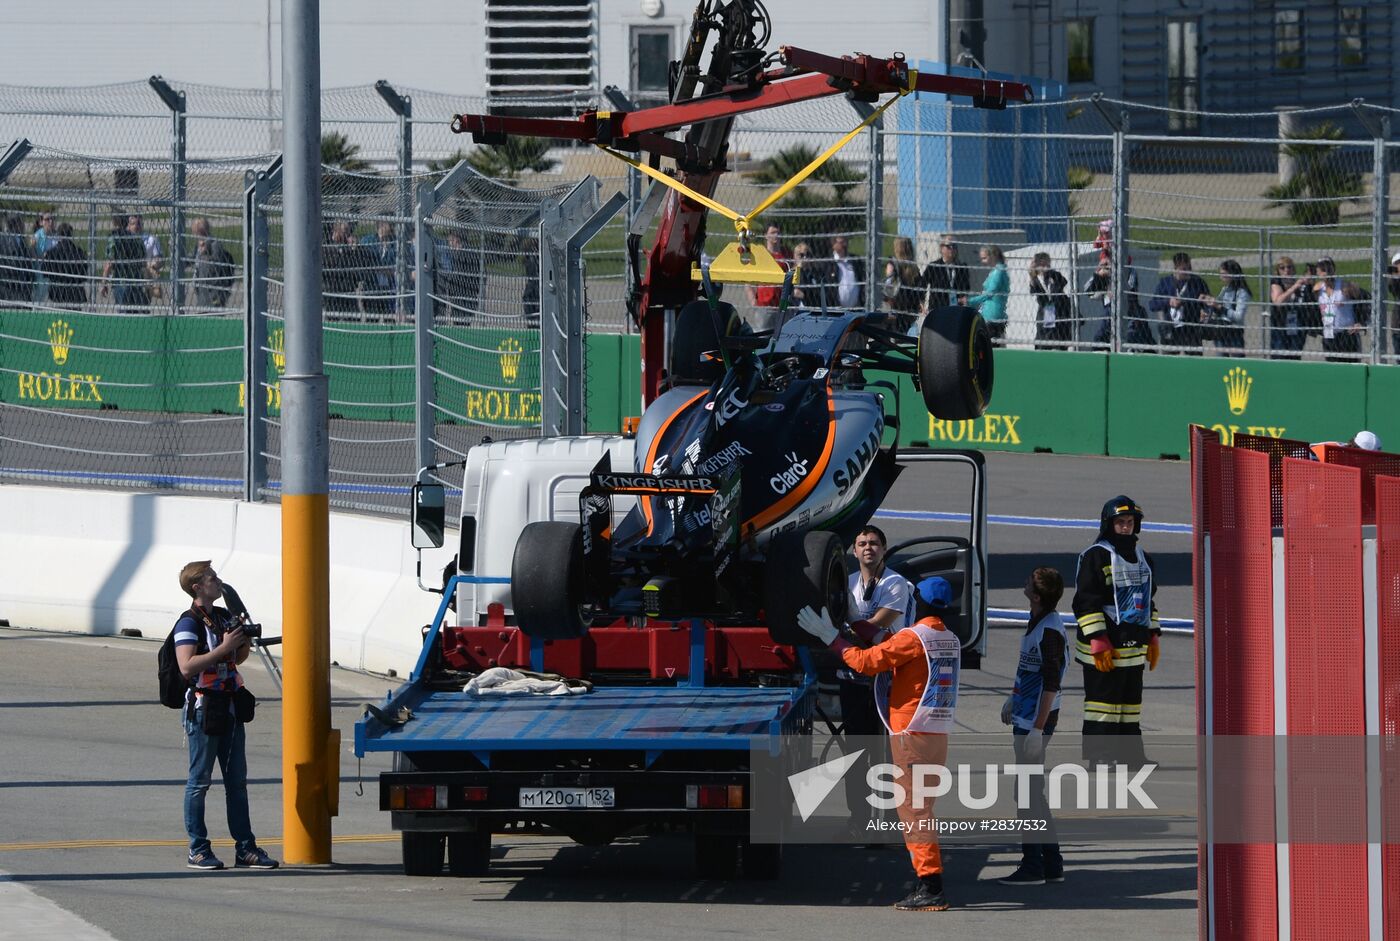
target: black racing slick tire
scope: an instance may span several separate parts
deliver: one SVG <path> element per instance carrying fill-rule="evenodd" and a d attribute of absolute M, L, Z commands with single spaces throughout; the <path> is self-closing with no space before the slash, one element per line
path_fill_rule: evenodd
<path fill-rule="evenodd" d="M 847 618 L 848 578 L 845 549 L 836 533 L 811 531 L 804 533 L 783 533 L 773 539 L 767 550 L 765 580 L 765 608 L 768 631 L 775 642 L 788 645 L 824 646 L 819 640 L 803 630 L 797 623 L 797 613 L 804 607 L 810 606 L 817 610 L 827 609 L 833 622 L 839 626 Z"/>
<path fill-rule="evenodd" d="M 590 620 L 584 603 L 585 589 L 582 532 L 580 524 L 554 521 L 531 522 L 523 529 L 516 545 L 512 563 L 511 586 L 512 605 L 517 625 L 527 636 L 547 640 L 579 638 L 585 634 Z"/>
<path fill-rule="evenodd" d="M 992 342 L 986 323 L 975 309 L 966 307 L 947 307 L 933 310 L 924 319 L 919 332 L 918 353 L 918 376 L 926 407 L 930 414 L 944 420 L 965 420 L 980 417 L 986 410 L 991 400 L 994 379 Z"/>

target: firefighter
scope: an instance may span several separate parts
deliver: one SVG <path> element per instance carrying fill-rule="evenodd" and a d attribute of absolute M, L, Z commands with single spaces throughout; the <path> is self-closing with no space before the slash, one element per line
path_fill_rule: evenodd
<path fill-rule="evenodd" d="M 1155 670 L 1160 654 L 1160 623 L 1154 599 L 1156 588 L 1152 560 L 1137 544 L 1144 511 L 1128 496 L 1119 495 L 1103 505 L 1098 539 L 1080 554 L 1072 609 L 1078 625 L 1074 657 L 1083 665 L 1084 691 L 1083 755 L 1086 761 L 1140 765 L 1144 762 L 1140 723 L 1144 666 Z"/>

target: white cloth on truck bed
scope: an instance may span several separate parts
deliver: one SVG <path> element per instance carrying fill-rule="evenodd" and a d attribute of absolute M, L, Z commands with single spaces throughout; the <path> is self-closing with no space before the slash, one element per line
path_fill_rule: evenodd
<path fill-rule="evenodd" d="M 475 695 L 537 695 L 560 696 L 585 693 L 589 691 L 586 685 L 573 685 L 562 679 L 547 679 L 527 675 L 519 671 L 502 667 L 494 667 L 486 670 L 469 680 L 464 688 L 464 692 Z"/>

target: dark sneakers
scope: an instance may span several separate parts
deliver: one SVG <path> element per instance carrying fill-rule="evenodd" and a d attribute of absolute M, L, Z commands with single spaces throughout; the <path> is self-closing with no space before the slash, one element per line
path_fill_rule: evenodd
<path fill-rule="evenodd" d="M 209 850 L 205 850 L 197 854 L 189 854 L 186 868 L 202 871 L 219 871 L 225 868 L 224 864 Z"/>
<path fill-rule="evenodd" d="M 899 911 L 940 911 L 947 910 L 950 906 L 941 890 L 941 879 L 939 887 L 934 888 L 921 879 L 915 886 L 912 892 L 893 906 Z"/>
<path fill-rule="evenodd" d="M 1004 885 L 1019 886 L 1042 885 L 1046 883 L 1047 879 L 1044 873 L 1038 870 L 1031 869 L 1021 865 L 1011 874 L 998 880 L 999 883 Z M 1061 870 L 1058 882 L 1063 880 L 1063 875 Z"/>
<path fill-rule="evenodd" d="M 1047 863 L 1045 870 L 1045 881 L 1048 883 L 1063 883 L 1065 880 L 1063 864 L 1057 866 L 1053 866 Z"/>
<path fill-rule="evenodd" d="M 250 849 L 236 853 L 235 868 L 247 868 L 263 870 L 272 870 L 278 868 L 279 863 L 259 847 L 254 846 Z"/>

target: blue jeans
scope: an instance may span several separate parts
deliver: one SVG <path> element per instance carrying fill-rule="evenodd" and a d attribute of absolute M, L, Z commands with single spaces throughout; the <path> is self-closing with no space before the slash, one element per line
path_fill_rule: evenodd
<path fill-rule="evenodd" d="M 215 761 L 219 763 L 225 791 L 228 828 L 236 843 L 236 852 L 243 852 L 257 846 L 251 827 L 247 794 L 247 770 L 244 726 L 230 717 L 229 733 L 218 736 L 206 735 L 203 730 L 203 708 L 194 710 L 194 721 L 190 721 L 188 709 L 182 711 L 182 720 L 188 743 L 189 765 L 184 800 L 184 817 L 191 856 L 211 849 L 205 822 L 205 804 Z"/>

